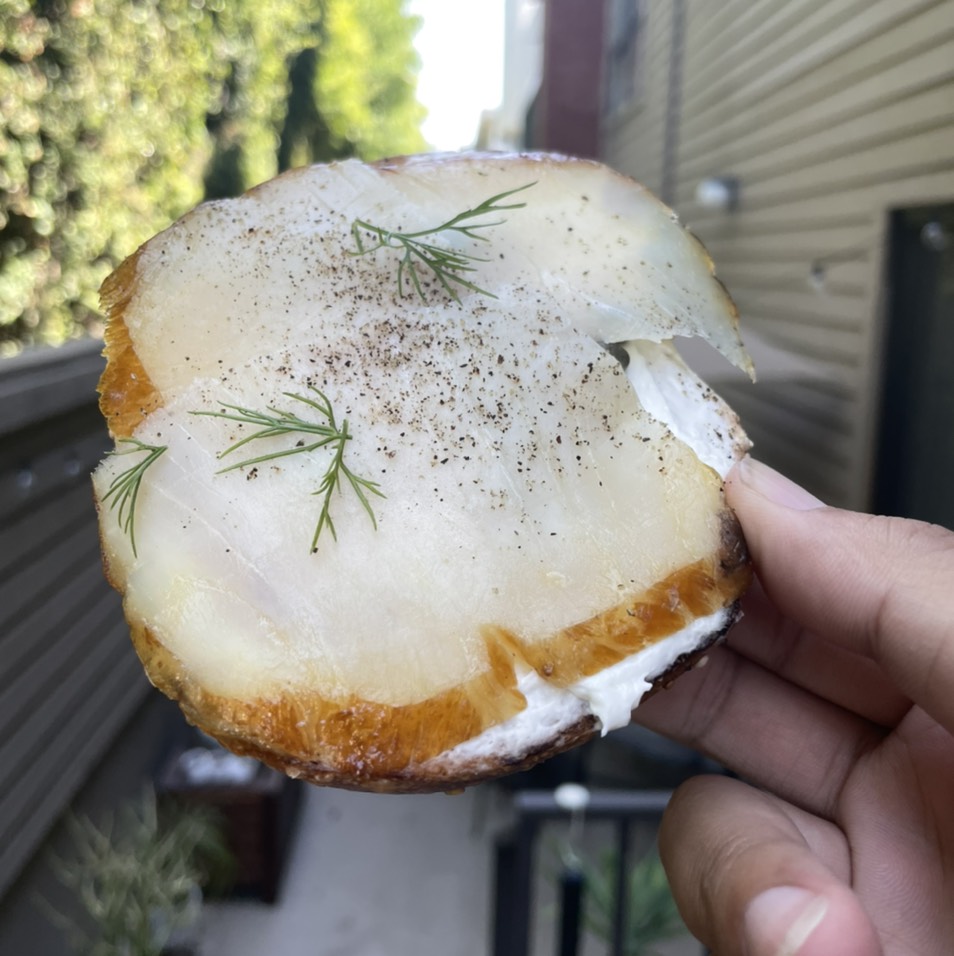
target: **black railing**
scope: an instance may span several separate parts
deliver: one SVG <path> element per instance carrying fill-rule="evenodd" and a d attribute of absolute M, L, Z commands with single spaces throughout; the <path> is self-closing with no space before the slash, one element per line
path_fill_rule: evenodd
<path fill-rule="evenodd" d="M 493 956 L 530 956 L 533 923 L 536 849 L 543 829 L 548 824 L 571 821 L 576 814 L 559 795 L 558 791 L 523 791 L 512 794 L 514 824 L 497 844 L 493 938 Z M 614 872 L 614 899 L 609 950 L 614 956 L 624 956 L 627 913 L 627 894 L 632 828 L 637 824 L 658 824 L 671 796 L 670 790 L 641 791 L 588 791 L 584 812 L 587 825 L 600 822 L 612 824 L 615 839 Z M 556 924 L 559 928 L 555 952 L 562 956 L 577 956 L 582 927 L 581 916 L 585 900 L 586 886 L 581 871 L 571 864 L 564 864 L 558 883 L 560 913 Z"/>

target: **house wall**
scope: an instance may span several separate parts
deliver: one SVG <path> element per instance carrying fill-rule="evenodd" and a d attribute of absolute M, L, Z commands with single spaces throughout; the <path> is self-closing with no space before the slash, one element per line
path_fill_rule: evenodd
<path fill-rule="evenodd" d="M 604 119 L 602 157 L 658 192 L 665 188 L 664 144 L 667 121 L 672 123 L 671 201 L 685 223 L 704 240 L 740 310 L 745 337 L 759 369 L 760 384 L 750 387 L 704 357 L 698 360 L 739 412 L 756 444 L 756 454 L 803 482 L 831 503 L 864 509 L 870 503 L 879 390 L 888 214 L 893 209 L 954 199 L 954 0 L 649 0 L 645 12 L 641 91 L 627 107 Z M 695 199 L 697 183 L 710 176 L 736 177 L 740 197 L 735 211 L 708 210 Z M 675 100 L 671 80 L 674 10 L 684 3 L 682 63 Z"/>
<path fill-rule="evenodd" d="M 604 0 L 547 0 L 543 41 L 543 80 L 535 106 L 533 124 L 530 134 L 532 147 L 594 159 L 599 153 L 602 62 L 601 58 L 604 32 L 603 14 Z"/>
<path fill-rule="evenodd" d="M 654 1 L 641 3 L 641 16 L 637 23 L 641 36 L 632 38 L 636 46 L 633 68 L 636 75 L 632 84 L 632 97 L 619 103 L 612 112 L 604 116 L 601 137 L 601 157 L 617 168 L 634 176 L 657 195 L 663 195 L 667 121 L 669 113 L 669 78 L 674 26 L 674 3 Z M 607 36 L 607 45 L 611 44 L 619 38 Z M 619 3 L 633 0 L 615 0 Z"/>

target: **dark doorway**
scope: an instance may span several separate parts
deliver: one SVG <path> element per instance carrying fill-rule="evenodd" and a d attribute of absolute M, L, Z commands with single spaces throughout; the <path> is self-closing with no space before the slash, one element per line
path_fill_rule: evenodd
<path fill-rule="evenodd" d="M 874 502 L 877 511 L 930 521 L 954 529 L 954 204 L 896 211 L 891 215 L 889 273 L 890 288 L 883 369 L 879 445 Z"/>

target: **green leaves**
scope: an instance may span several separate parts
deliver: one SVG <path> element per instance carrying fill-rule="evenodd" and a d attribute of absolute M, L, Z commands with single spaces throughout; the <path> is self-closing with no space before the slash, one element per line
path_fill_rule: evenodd
<path fill-rule="evenodd" d="M 403 12 L 401 0 L 274 0 L 265 6 L 255 0 L 90 0 L 38 4 L 20 0 L 0 1 L 0 340 L 0 357 L 25 344 L 56 344 L 87 331 L 99 332 L 98 287 L 112 269 L 143 242 L 207 196 L 233 194 L 277 173 L 279 140 L 291 108 L 289 66 L 301 50 L 315 50 L 316 67 L 305 96 L 324 133 L 295 144 L 294 162 L 303 163 L 354 154 L 373 159 L 422 147 L 418 126 L 423 113 L 415 98 L 414 18 Z"/>
<path fill-rule="evenodd" d="M 671 892 L 667 878 L 656 851 L 651 851 L 638 860 L 629 871 L 624 892 L 627 919 L 624 928 L 623 953 L 627 956 L 648 956 L 655 951 L 656 943 L 686 932 Z M 608 941 L 612 939 L 615 910 L 615 881 L 617 858 L 614 850 L 603 854 L 597 863 L 584 866 L 584 876 L 586 884 L 586 915 L 588 928 L 600 938 Z"/>
<path fill-rule="evenodd" d="M 69 818 L 72 850 L 70 857 L 53 859 L 53 867 L 59 879 L 75 894 L 88 918 L 81 924 L 49 907 L 51 917 L 65 928 L 78 950 L 93 956 L 160 956 L 174 929 L 190 926 L 198 918 L 202 887 L 216 874 L 221 884 L 235 865 L 226 841 L 221 820 L 214 814 L 202 807 L 160 807 L 152 790 L 146 790 L 140 800 L 122 805 L 116 815 L 99 824 L 85 817 Z M 96 929 L 90 935 L 88 923 Z"/>
<path fill-rule="evenodd" d="M 354 154 L 366 161 L 420 151 L 425 147 L 419 128 L 425 114 L 415 97 L 417 59 L 412 42 L 419 22 L 405 13 L 403 0 L 324 0 L 320 31 L 321 40 L 314 83 L 314 101 L 319 104 L 327 130 L 329 157 Z"/>
<path fill-rule="evenodd" d="M 204 125 L 208 94 L 193 76 L 210 59 L 203 52 L 203 32 L 193 20 L 188 0 L 132 4 L 116 0 L 95 3 L 44 4 L 45 17 L 2 10 L 0 85 L 7 97 L 0 118 L 0 341 L 56 343 L 98 323 L 96 290 L 113 266 L 147 237 L 202 198 L 193 172 L 204 160 L 207 143 Z"/>

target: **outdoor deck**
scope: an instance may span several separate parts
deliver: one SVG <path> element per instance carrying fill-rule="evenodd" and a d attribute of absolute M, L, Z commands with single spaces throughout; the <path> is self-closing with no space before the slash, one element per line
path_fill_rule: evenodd
<path fill-rule="evenodd" d="M 493 860 L 493 830 L 499 823 L 500 811 L 490 790 L 477 789 L 458 796 L 387 796 L 314 788 L 306 789 L 294 847 L 276 905 L 247 901 L 210 904 L 202 930 L 202 956 L 399 956 L 440 952 L 444 956 L 476 956 L 489 953 Z"/>
<path fill-rule="evenodd" d="M 457 795 L 386 796 L 307 787 L 297 833 L 278 901 L 273 905 L 244 900 L 209 904 L 201 929 L 201 956 L 428 956 L 491 956 L 493 947 L 495 841 L 512 819 L 507 792 L 489 785 Z M 558 909 L 555 896 L 556 863 L 553 850 L 561 828 L 555 826 L 538 842 L 532 956 L 557 953 Z M 657 956 L 699 956 L 702 950 L 698 942 L 686 935 L 656 946 Z M 579 956 L 609 953 L 608 943 L 586 936 Z M 591 838 L 598 841 L 601 835 L 595 827 Z"/>

